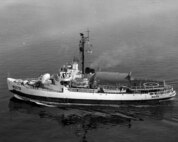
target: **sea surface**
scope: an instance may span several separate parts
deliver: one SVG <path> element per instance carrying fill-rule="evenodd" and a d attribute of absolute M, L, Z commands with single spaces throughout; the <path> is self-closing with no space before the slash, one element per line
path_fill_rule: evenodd
<path fill-rule="evenodd" d="M 74 53 L 78 50 L 77 46 L 73 49 L 58 47 L 58 43 L 50 42 L 52 43 L 40 43 L 37 45 L 29 45 L 23 48 L 18 48 L 10 50 L 0 50 L 0 142 L 37 142 L 39 141 L 48 142 L 116 142 L 178 142 L 178 96 L 171 100 L 154 104 L 134 105 L 122 105 L 115 107 L 92 107 L 72 106 L 48 107 L 40 106 L 13 98 L 13 94 L 8 91 L 6 81 L 6 77 L 23 78 L 37 77 L 44 73 L 56 73 L 62 64 L 71 61 Z M 165 56 L 156 60 L 145 57 L 151 55 L 138 56 L 138 60 L 134 61 L 131 59 L 112 66 L 106 66 L 109 68 L 104 68 L 101 70 L 111 70 L 123 72 L 127 72 L 132 71 L 133 76 L 156 79 L 170 80 L 174 80 L 178 79 L 178 51 L 175 52 L 167 52 Z M 99 51 L 90 59 L 95 60 L 100 55 Z M 178 84 L 174 83 L 174 88 L 178 93 Z"/>

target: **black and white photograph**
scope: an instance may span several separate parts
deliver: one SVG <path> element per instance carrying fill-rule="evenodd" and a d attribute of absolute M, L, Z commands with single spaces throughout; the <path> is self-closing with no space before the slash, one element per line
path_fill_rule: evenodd
<path fill-rule="evenodd" d="M 176 94 L 178 91 L 178 0 L 0 0 L 0 142 L 110 142 L 178 142 L 178 98 Z"/>

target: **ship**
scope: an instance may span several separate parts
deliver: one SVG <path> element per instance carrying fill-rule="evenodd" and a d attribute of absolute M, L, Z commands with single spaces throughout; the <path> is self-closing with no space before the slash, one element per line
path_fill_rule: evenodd
<path fill-rule="evenodd" d="M 89 67 L 85 67 L 85 61 L 86 45 L 89 40 L 89 31 L 87 36 L 80 32 L 79 50 L 80 56 L 80 60 L 73 59 L 71 63 L 66 64 L 62 66 L 56 74 L 45 73 L 38 77 L 37 78 L 17 79 L 9 77 L 7 79 L 7 83 L 9 91 L 13 93 L 14 97 L 18 99 L 35 103 L 39 105 L 51 106 L 66 105 L 90 105 L 94 106 L 103 105 L 108 105 L 133 104 L 152 103 L 159 102 L 165 100 L 169 100 L 176 96 L 176 92 L 173 87 L 164 80 L 142 79 L 134 78 L 131 73 L 110 72 L 102 71 L 95 71 L 95 69 Z"/>

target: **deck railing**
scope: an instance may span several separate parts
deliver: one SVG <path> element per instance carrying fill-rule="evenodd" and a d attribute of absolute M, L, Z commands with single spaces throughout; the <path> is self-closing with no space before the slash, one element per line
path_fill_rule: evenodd
<path fill-rule="evenodd" d="M 100 85 L 98 86 L 105 89 L 114 90 L 118 90 L 123 89 L 121 88 L 132 90 L 134 91 L 139 90 L 137 91 L 144 90 L 156 90 L 156 89 L 160 90 L 164 89 L 167 90 L 172 89 L 172 86 L 170 85 L 166 85 L 152 86 L 126 86 L 122 85 L 116 86 L 112 85 L 114 86 L 110 85 Z"/>

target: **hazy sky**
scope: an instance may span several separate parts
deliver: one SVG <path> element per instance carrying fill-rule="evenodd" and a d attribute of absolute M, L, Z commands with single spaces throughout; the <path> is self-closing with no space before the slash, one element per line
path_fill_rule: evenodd
<path fill-rule="evenodd" d="M 129 59 L 143 57 L 147 58 L 146 55 L 150 54 L 149 58 L 153 58 L 156 60 L 166 57 L 168 51 L 178 55 L 178 1 L 176 0 L 0 0 L 0 53 L 5 49 L 13 49 L 36 43 L 45 40 L 55 40 L 67 37 L 78 36 L 78 33 L 85 31 L 88 27 L 91 31 L 93 46 L 99 48 L 96 50 L 101 50 L 100 55 L 97 60 L 92 64 L 96 67 L 98 63 L 103 63 L 107 67 L 114 66 L 125 60 L 126 55 Z"/>

